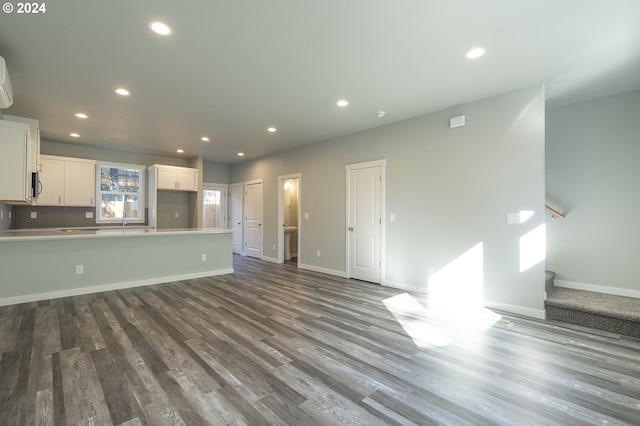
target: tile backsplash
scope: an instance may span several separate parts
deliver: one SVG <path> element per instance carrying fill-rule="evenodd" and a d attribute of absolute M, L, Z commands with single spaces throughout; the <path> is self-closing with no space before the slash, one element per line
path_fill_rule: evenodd
<path fill-rule="evenodd" d="M 97 225 L 95 218 L 95 208 L 89 207 L 71 207 L 49 206 L 12 206 L 12 212 L 11 229 L 48 228 L 71 227 L 91 227 Z M 86 213 L 91 213 L 93 217 L 86 219 Z M 105 226 L 105 224 L 100 224 L 100 226 Z"/>
<path fill-rule="evenodd" d="M 11 228 L 11 206 L 5 203 L 0 203 L 0 232 L 7 230 Z"/>

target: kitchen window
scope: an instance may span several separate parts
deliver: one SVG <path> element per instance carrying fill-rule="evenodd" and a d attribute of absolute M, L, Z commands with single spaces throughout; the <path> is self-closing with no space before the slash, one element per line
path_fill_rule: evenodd
<path fill-rule="evenodd" d="M 144 223 L 145 219 L 144 204 L 144 178 L 146 167 L 141 165 L 98 163 L 96 168 L 97 172 L 96 198 L 98 202 L 96 206 L 96 222 L 107 223 L 115 222 Z"/>

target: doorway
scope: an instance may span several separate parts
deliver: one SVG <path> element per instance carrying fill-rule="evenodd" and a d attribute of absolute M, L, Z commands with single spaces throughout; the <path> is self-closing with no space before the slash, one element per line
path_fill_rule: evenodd
<path fill-rule="evenodd" d="M 347 271 L 348 277 L 380 284 L 383 275 L 384 261 L 384 220 L 384 192 L 385 160 L 355 164 L 346 166 L 347 177 L 347 229 L 346 233 L 347 249 Z"/>
<path fill-rule="evenodd" d="M 278 263 L 284 263 L 297 267 L 300 260 L 301 222 L 300 217 L 301 174 L 278 176 L 278 223 L 280 227 L 277 238 L 278 244 Z"/>
<path fill-rule="evenodd" d="M 228 186 L 223 184 L 203 183 L 203 228 L 211 228 L 228 229 L 227 200 Z"/>

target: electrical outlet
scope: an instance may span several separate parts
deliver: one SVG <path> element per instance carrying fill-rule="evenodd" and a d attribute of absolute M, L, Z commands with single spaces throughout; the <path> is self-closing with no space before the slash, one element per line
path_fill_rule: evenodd
<path fill-rule="evenodd" d="M 431 266 L 430 266 L 427 268 L 428 276 L 432 276 L 434 272 L 434 268 Z"/>
<path fill-rule="evenodd" d="M 206 261 L 207 256 L 205 255 L 207 254 L 202 254 L 201 257 L 201 259 L 203 262 Z"/>
<path fill-rule="evenodd" d="M 33 211 L 35 212 L 31 212 L 30 214 L 30 218 L 32 219 L 36 219 L 37 217 L 37 212 Z"/>
<path fill-rule="evenodd" d="M 92 219 L 94 216 L 93 212 L 85 212 L 85 218 L 88 219 Z"/>
<path fill-rule="evenodd" d="M 321 256 L 320 250 L 317 250 L 316 256 L 319 257 Z"/>
<path fill-rule="evenodd" d="M 174 216 L 176 219 L 179 218 L 179 213 L 177 212 L 175 212 Z"/>
<path fill-rule="evenodd" d="M 275 252 L 276 248 L 276 244 L 273 244 L 272 250 L 273 249 Z"/>
<path fill-rule="evenodd" d="M 83 265 L 76 265 L 76 274 L 83 274 Z"/>
<path fill-rule="evenodd" d="M 307 220 L 311 217 L 310 216 L 309 213 L 304 213 L 304 219 Z"/>

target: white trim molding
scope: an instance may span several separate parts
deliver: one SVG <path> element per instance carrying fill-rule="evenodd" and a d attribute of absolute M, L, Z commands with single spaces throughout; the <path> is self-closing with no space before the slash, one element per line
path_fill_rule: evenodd
<path fill-rule="evenodd" d="M 87 294 L 131 288 L 170 282 L 180 281 L 234 273 L 234 268 L 224 269 L 187 274 L 154 278 L 125 282 L 86 287 L 77 288 L 48 292 L 10 297 L 0 298 L 0 306 L 4 306 L 22 303 L 26 303 L 57 298 L 75 296 Z"/>
<path fill-rule="evenodd" d="M 345 278 L 347 278 L 347 275 L 345 271 L 342 271 L 325 268 L 306 264 L 298 263 L 298 268 L 326 274 L 340 277 Z"/>
<path fill-rule="evenodd" d="M 427 288 L 425 287 L 418 286 L 400 283 L 395 282 L 386 280 L 383 280 L 381 284 L 382 286 L 412 292 L 424 294 L 428 294 Z"/>
<path fill-rule="evenodd" d="M 525 316 L 543 320 L 546 318 L 546 310 L 542 309 L 536 309 L 515 305 L 485 300 L 483 303 L 484 307 Z"/>

